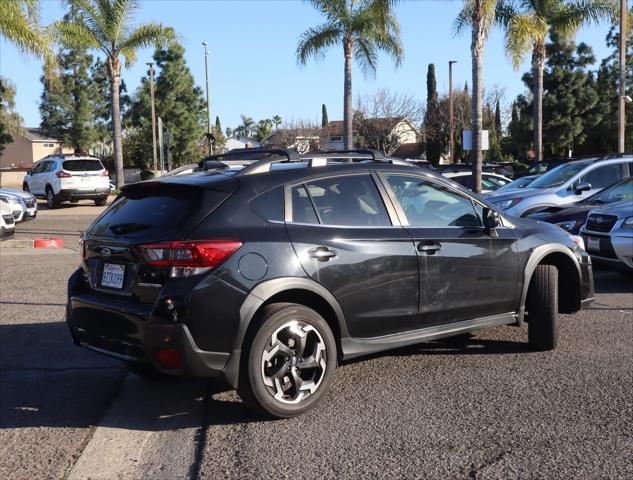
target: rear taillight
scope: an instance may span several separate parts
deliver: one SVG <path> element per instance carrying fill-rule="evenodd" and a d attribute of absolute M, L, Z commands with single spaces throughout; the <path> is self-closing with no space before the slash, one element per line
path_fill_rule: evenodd
<path fill-rule="evenodd" d="M 158 266 L 171 267 L 171 277 L 189 276 L 204 273 L 219 265 L 242 246 L 241 242 L 233 240 L 198 240 L 183 242 L 168 242 L 155 244 L 141 245 L 140 248 L 148 264 Z"/>
<path fill-rule="evenodd" d="M 71 178 L 72 176 L 73 175 L 69 173 L 64 171 L 59 171 L 55 173 L 58 178 Z"/>
<path fill-rule="evenodd" d="M 109 172 L 107 170 L 103 170 L 105 171 L 101 172 L 100 176 L 104 177 L 108 177 L 109 176 Z"/>

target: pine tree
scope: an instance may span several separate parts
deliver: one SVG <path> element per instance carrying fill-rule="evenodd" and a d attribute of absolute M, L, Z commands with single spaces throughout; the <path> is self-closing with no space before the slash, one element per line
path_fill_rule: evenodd
<path fill-rule="evenodd" d="M 498 133 L 500 137 L 502 134 L 502 125 L 501 114 L 500 101 L 501 100 L 497 99 L 495 110 L 495 129 L 497 133 Z"/>
<path fill-rule="evenodd" d="M 204 136 L 206 121 L 206 104 L 202 90 L 195 85 L 191 72 L 184 59 L 184 48 L 177 43 L 168 47 L 157 49 L 153 56 L 158 73 L 156 77 L 155 94 L 156 115 L 161 118 L 165 128 L 170 129 L 172 159 L 174 167 L 198 161 L 202 154 L 198 144 Z M 137 90 L 130 112 L 130 125 L 141 129 L 148 146 L 152 143 L 151 126 L 151 106 L 149 90 L 149 80 L 146 76 Z M 151 147 L 141 158 L 132 158 L 135 164 L 150 164 L 152 156 Z"/>
<path fill-rule="evenodd" d="M 69 49 L 60 51 L 58 55 L 59 77 L 51 82 L 44 75 L 40 78 L 44 86 L 40 104 L 41 128 L 44 134 L 57 139 L 65 146 L 72 147 L 76 153 L 86 154 L 97 139 L 95 124 L 96 97 L 94 85 L 88 73 L 93 60 L 86 50 L 78 50 Z"/>
<path fill-rule="evenodd" d="M 322 120 L 321 124 L 322 128 L 327 128 L 329 124 L 328 114 L 326 105 L 324 103 L 322 106 Z"/>
<path fill-rule="evenodd" d="M 592 50 L 589 46 L 583 43 L 577 45 L 572 41 L 566 41 L 554 34 L 546 47 L 548 60 L 544 75 L 544 89 L 546 93 L 543 99 L 543 140 L 545 156 L 565 157 L 570 149 L 574 153 L 581 153 L 590 131 L 602 122 L 604 113 L 599 103 L 596 81 L 589 68 L 595 61 Z M 528 102 L 520 97 L 516 99 L 520 109 L 520 131 L 516 133 L 522 138 L 525 134 L 525 128 L 531 128 L 531 123 L 523 120 L 532 109 L 532 99 Z M 533 78 L 531 73 L 526 73 L 522 78 L 528 89 L 532 88 Z"/>
<path fill-rule="evenodd" d="M 218 147 L 223 148 L 226 144 L 226 138 L 223 131 L 222 130 L 221 123 L 219 117 L 220 116 L 216 116 L 214 131 L 213 133 L 215 138 L 215 147 Z"/>

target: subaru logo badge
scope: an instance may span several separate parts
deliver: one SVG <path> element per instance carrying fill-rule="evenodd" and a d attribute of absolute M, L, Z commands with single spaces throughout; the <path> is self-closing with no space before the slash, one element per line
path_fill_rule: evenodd
<path fill-rule="evenodd" d="M 595 220 L 597 223 L 602 223 L 604 220 L 604 218 L 602 217 L 596 217 Z"/>
<path fill-rule="evenodd" d="M 101 250 L 101 254 L 104 258 L 108 258 L 110 257 L 112 253 L 110 249 L 106 247 Z"/>

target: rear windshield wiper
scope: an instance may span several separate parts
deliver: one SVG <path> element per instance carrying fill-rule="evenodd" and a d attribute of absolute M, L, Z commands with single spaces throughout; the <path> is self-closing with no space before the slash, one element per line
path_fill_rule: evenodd
<path fill-rule="evenodd" d="M 148 229 L 152 227 L 152 225 L 144 223 L 122 223 L 120 224 L 115 224 L 108 227 L 112 232 L 116 234 L 120 234 L 136 232 Z"/>

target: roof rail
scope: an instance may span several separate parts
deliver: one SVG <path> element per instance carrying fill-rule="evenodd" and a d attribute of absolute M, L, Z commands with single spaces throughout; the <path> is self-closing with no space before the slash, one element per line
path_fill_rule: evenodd
<path fill-rule="evenodd" d="M 379 161 L 383 160 L 385 156 L 382 152 L 376 150 L 370 149 L 351 149 L 347 150 L 337 150 L 323 151 L 309 152 L 303 155 L 304 157 L 317 156 L 326 156 L 330 155 L 333 156 L 338 155 L 355 154 L 353 153 L 359 154 L 370 155 L 374 161 Z M 354 161 L 350 157 L 350 162 Z"/>
<path fill-rule="evenodd" d="M 298 159 L 298 154 L 291 150 L 280 148 L 258 147 L 260 148 L 252 148 L 234 149 L 225 153 L 213 155 L 204 158 L 201 162 L 210 161 L 208 160 L 222 161 L 225 159 L 229 160 L 234 157 L 239 157 L 239 159 L 248 160 L 262 160 L 273 155 L 285 157 L 288 161 L 292 161 Z"/>

